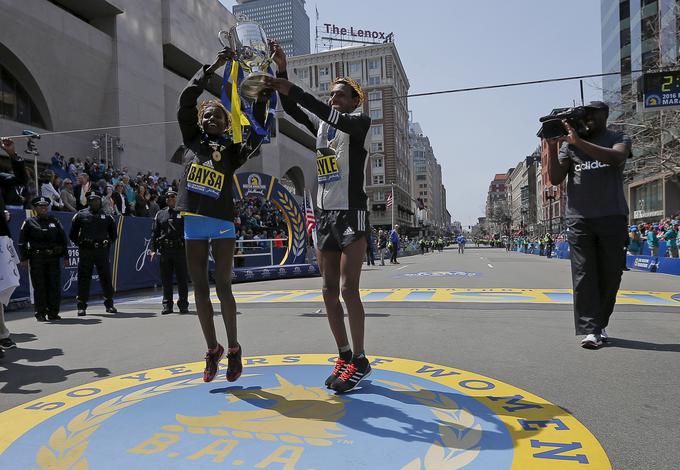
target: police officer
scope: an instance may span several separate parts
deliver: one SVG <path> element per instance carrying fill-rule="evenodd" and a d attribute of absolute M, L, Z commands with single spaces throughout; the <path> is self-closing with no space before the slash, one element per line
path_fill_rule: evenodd
<path fill-rule="evenodd" d="M 24 221 L 21 229 L 18 247 L 19 255 L 22 263 L 30 262 L 30 275 L 34 293 L 35 311 L 35 316 L 38 321 L 55 320 L 61 319 L 59 315 L 61 296 L 61 273 L 60 258 L 66 254 L 67 240 L 63 227 L 57 218 L 48 214 L 51 201 L 49 197 L 38 197 L 31 200 L 37 215 Z"/>
<path fill-rule="evenodd" d="M 163 308 L 161 313 L 165 315 L 173 312 L 173 273 L 176 277 L 178 286 L 178 299 L 177 303 L 180 313 L 188 313 L 188 289 L 186 256 L 184 246 L 184 220 L 180 212 L 175 209 L 177 193 L 171 190 L 166 193 L 166 202 L 167 206 L 156 214 L 152 228 L 152 248 L 151 259 L 160 252 L 160 261 L 161 279 L 163 287 Z"/>
<path fill-rule="evenodd" d="M 79 247 L 78 282 L 77 307 L 79 316 L 85 316 L 86 312 L 93 266 L 96 267 L 105 300 L 106 313 L 118 313 L 113 303 L 113 291 L 109 258 L 109 250 L 116 238 L 116 224 L 113 218 L 103 212 L 101 197 L 95 193 L 90 193 L 87 198 L 88 202 L 88 207 L 79 211 L 73 218 L 69 237 L 72 242 Z"/>

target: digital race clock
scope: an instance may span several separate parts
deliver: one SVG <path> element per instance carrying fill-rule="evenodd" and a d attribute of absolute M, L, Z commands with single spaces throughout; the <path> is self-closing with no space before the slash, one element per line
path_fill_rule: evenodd
<path fill-rule="evenodd" d="M 644 73 L 641 78 L 639 84 L 641 92 L 641 103 L 643 110 L 665 109 L 673 107 L 680 107 L 680 70 L 674 71 Z"/>

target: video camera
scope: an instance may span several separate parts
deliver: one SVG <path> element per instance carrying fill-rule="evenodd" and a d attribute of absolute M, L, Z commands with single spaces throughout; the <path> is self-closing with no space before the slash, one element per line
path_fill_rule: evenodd
<path fill-rule="evenodd" d="M 539 121 L 543 124 L 537 135 L 539 138 L 549 139 L 569 135 L 562 121 L 565 120 L 572 126 L 580 137 L 587 137 L 590 131 L 586 121 L 591 110 L 583 106 L 569 108 L 559 108 L 552 111 L 549 115 L 541 117 Z"/>

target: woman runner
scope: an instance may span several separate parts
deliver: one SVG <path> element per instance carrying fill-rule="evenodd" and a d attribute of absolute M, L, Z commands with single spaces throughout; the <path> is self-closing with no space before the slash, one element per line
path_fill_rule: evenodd
<path fill-rule="evenodd" d="M 231 288 L 231 277 L 235 241 L 234 208 L 232 193 L 233 173 L 253 155 L 261 143 L 261 139 L 253 131 L 245 143 L 234 143 L 227 135 L 230 129 L 229 113 L 220 101 L 214 100 L 203 101 L 197 108 L 197 99 L 205 89 L 208 81 L 220 79 L 213 72 L 232 60 L 234 54 L 228 47 L 219 52 L 213 65 L 204 65 L 189 82 L 179 97 L 178 121 L 186 149 L 183 158 L 185 170 L 179 186 L 177 208 L 185 218 L 184 233 L 188 266 L 193 285 L 196 306 L 201 328 L 207 344 L 206 365 L 203 378 L 206 383 L 213 380 L 224 352 L 216 337 L 208 276 L 209 252 L 211 248 L 215 268 L 214 275 L 217 294 L 227 332 L 228 348 L 227 353 L 228 363 L 226 377 L 229 382 L 237 380 L 242 372 L 242 350 L 237 339 L 236 305 Z M 254 106 L 254 113 L 260 123 L 264 121 L 265 103 L 258 102 Z"/>

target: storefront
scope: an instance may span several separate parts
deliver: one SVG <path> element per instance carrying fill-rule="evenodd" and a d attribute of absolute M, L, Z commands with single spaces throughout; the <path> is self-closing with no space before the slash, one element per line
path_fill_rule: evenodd
<path fill-rule="evenodd" d="M 680 211 L 680 183 L 676 178 L 669 174 L 664 174 L 633 182 L 628 186 L 627 193 L 630 210 L 630 223 L 647 223 L 658 222 L 660 219 L 677 215 Z"/>

